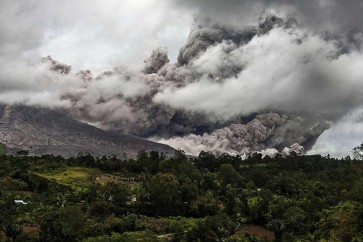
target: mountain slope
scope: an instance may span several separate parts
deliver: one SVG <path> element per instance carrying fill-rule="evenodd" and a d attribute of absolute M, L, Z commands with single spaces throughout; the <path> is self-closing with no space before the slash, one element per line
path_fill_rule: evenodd
<path fill-rule="evenodd" d="M 27 150 L 32 154 L 38 155 L 45 154 L 50 154 L 61 155 L 67 157 L 76 155 L 80 152 L 85 153 L 89 153 L 96 156 L 107 155 L 114 155 L 121 157 L 125 154 L 133 156 L 142 150 L 150 151 L 153 150 L 168 153 L 173 153 L 175 149 L 165 145 L 128 135 L 102 130 L 90 125 L 74 120 L 59 112 L 47 109 L 24 106 L 19 105 L 15 106 L 10 106 L 0 105 L 0 142 L 6 145 L 10 151 L 14 152 L 18 150 Z"/>

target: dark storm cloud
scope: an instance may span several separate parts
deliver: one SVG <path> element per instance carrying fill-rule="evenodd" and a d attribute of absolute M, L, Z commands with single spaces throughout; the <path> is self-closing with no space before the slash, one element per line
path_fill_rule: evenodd
<path fill-rule="evenodd" d="M 204 21 L 207 20 L 233 26 L 244 26 L 255 23 L 263 12 L 270 11 L 284 15 L 294 15 L 300 23 L 319 31 L 338 31 L 363 30 L 362 21 L 363 23 L 363 2 L 359 0 L 347 0 L 343 1 L 337 0 L 251 0 L 227 0 L 223 1 L 215 0 L 174 0 L 175 4 L 180 7 L 185 7 L 191 9 L 197 9 L 198 13 L 199 19 Z"/>
<path fill-rule="evenodd" d="M 191 9 L 198 15 L 195 25 L 186 42 L 180 49 L 177 63 L 172 62 L 165 48 L 157 48 L 139 67 L 119 65 L 99 74 L 93 74 L 92 70 L 78 70 L 51 57 L 41 58 L 38 50 L 44 40 L 44 32 L 48 25 L 46 19 L 52 19 L 52 25 L 72 26 L 72 19 L 79 24 L 79 14 L 88 19 L 93 7 L 81 13 L 75 10 L 85 2 L 79 1 L 58 5 L 63 11 L 55 10 L 45 1 L 40 3 L 4 1 L 0 6 L 0 18 L 14 22 L 11 26 L 2 20 L 0 26 L 2 43 L 0 47 L 0 101 L 9 104 L 19 103 L 58 108 L 78 119 L 105 129 L 124 132 L 160 141 L 195 154 L 202 150 L 240 154 L 260 151 L 264 154 L 275 154 L 277 149 L 287 154 L 293 151 L 299 153 L 312 147 L 320 135 L 343 116 L 363 103 L 363 53 L 361 49 L 363 38 L 359 23 L 361 16 L 356 13 L 362 9 L 362 4 L 351 0 L 347 2 L 329 1 L 234 1 L 173 1 L 179 12 Z M 107 11 L 99 14 L 102 21 L 113 30 L 112 36 L 134 40 L 136 53 L 150 40 L 137 38 L 129 30 L 130 36 L 118 34 L 117 29 L 107 16 Z M 161 18 L 154 27 L 156 33 L 165 33 L 161 30 L 168 24 Z M 152 11 L 143 11 L 148 16 L 152 16 Z M 113 4 L 106 6 L 107 10 L 113 9 Z M 91 21 L 97 30 L 97 23 Z M 104 6 L 98 2 L 97 6 Z"/>

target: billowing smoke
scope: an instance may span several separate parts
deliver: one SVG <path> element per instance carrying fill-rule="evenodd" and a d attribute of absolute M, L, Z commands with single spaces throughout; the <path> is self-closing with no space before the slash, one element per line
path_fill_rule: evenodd
<path fill-rule="evenodd" d="M 338 32 L 356 30 L 362 31 L 363 27 L 361 23 L 363 22 L 363 17 L 361 13 L 363 12 L 363 2 L 355 0 L 308 0 L 304 1 L 298 0 L 227 0 L 223 1 L 215 0 L 171 0 L 178 7 L 182 6 L 195 11 L 199 21 L 212 21 L 236 28 L 244 27 L 252 24 L 260 17 L 261 13 L 272 12 L 279 15 L 291 15 L 298 19 L 300 23 L 315 31 L 322 32 L 328 31 L 331 32 Z"/>
<path fill-rule="evenodd" d="M 282 155 L 287 156 L 291 155 L 295 153 L 296 155 L 300 155 L 303 154 L 304 150 L 304 147 L 296 143 L 294 144 L 289 147 L 285 147 L 282 152 Z"/>
<path fill-rule="evenodd" d="M 78 119 L 108 130 L 123 132 L 159 141 L 184 150 L 191 154 L 197 154 L 203 150 L 218 153 L 247 154 L 257 151 L 272 156 L 278 151 L 284 154 L 300 154 L 311 149 L 321 134 L 348 112 L 357 108 L 363 103 L 363 53 L 362 49 L 363 35 L 350 18 L 338 25 L 328 19 L 334 8 L 324 1 L 316 1 L 323 5 L 328 4 L 329 11 L 322 13 L 323 19 L 316 28 L 311 27 L 308 20 L 308 9 L 317 3 L 305 4 L 295 1 L 234 1 L 228 1 L 222 12 L 215 12 L 215 19 L 201 19 L 196 23 L 185 44 L 180 49 L 176 64 L 171 61 L 166 48 L 156 48 L 141 66 L 118 65 L 110 70 L 95 74 L 90 70 L 73 71 L 71 66 L 60 62 L 49 56 L 42 59 L 31 51 L 38 43 L 29 43 L 21 48 L 11 48 L 11 40 L 0 46 L 0 79 L 0 101 L 9 104 L 19 103 L 58 108 Z M 220 3 L 216 1 L 195 1 L 201 17 L 209 18 L 203 9 L 216 10 Z M 172 1 L 180 6 L 191 7 L 192 1 Z M 9 60 L 10 53 L 15 56 L 23 55 L 22 61 Z M 334 24 L 334 31 L 327 27 L 325 32 L 319 31 L 328 23 Z M 223 12 L 231 8 L 231 14 L 222 21 Z M 348 25 L 352 28 L 337 34 L 336 30 Z M 254 11 L 245 10 L 247 2 L 253 5 Z M 30 37 L 41 39 L 36 31 Z M 238 10 L 246 15 L 239 18 Z M 6 36 L 10 36 L 12 32 L 7 29 Z M 26 59 L 24 53 L 33 57 Z M 332 1 L 339 7 L 340 2 Z M 301 8 L 300 12 L 293 14 Z"/>
<path fill-rule="evenodd" d="M 211 112 L 227 118 L 240 114 L 248 115 L 253 112 L 266 109 L 291 111 L 304 110 L 311 112 L 344 113 L 348 107 L 354 106 L 362 102 L 361 92 L 363 85 L 361 81 L 362 73 L 356 71 L 363 62 L 361 50 L 352 49 L 341 54 L 340 46 L 336 41 L 324 39 L 321 35 L 316 35 L 295 25 L 289 26 L 276 24 L 274 28 L 264 34 L 257 34 L 247 43 L 241 44 L 227 39 L 219 43 L 214 43 L 205 51 L 196 55 L 188 64 L 199 77 L 198 81 L 177 89 L 169 87 L 156 95 L 154 101 L 171 105 L 176 108 L 186 107 L 190 110 L 201 112 Z M 190 39 L 198 45 L 202 41 Z M 190 43 L 191 48 L 193 53 L 194 45 Z M 189 52 L 182 49 L 182 54 Z"/>
<path fill-rule="evenodd" d="M 199 154 L 202 150 L 211 152 L 236 154 L 240 155 L 249 154 L 256 151 L 262 151 L 263 155 L 268 155 L 272 156 L 276 150 L 272 150 L 271 147 L 283 150 L 285 155 L 291 153 L 290 150 L 300 154 L 303 152 L 304 148 L 297 149 L 295 146 L 290 148 L 283 148 L 292 144 L 299 143 L 310 149 L 322 132 L 329 128 L 329 124 L 324 122 L 317 125 L 311 129 L 307 129 L 303 119 L 299 116 L 291 117 L 270 112 L 270 113 L 257 115 L 253 120 L 245 124 L 232 124 L 223 128 L 215 130 L 209 134 L 198 135 L 192 134 L 186 136 L 173 138 L 166 140 L 162 138 L 159 142 L 168 144 L 172 146 L 186 151 L 191 154 Z"/>

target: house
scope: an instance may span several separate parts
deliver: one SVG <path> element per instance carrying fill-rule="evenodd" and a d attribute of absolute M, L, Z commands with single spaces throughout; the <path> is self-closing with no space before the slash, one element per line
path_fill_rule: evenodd
<path fill-rule="evenodd" d="M 24 205 L 29 204 L 27 203 L 22 200 L 14 200 L 14 203 L 18 205 Z"/>

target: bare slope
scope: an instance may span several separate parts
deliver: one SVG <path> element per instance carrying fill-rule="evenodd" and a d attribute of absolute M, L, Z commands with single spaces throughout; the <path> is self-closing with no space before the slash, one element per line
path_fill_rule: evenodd
<path fill-rule="evenodd" d="M 96 156 L 107 155 L 116 155 L 121 158 L 125 153 L 132 156 L 142 150 L 153 150 L 168 153 L 174 152 L 174 149 L 165 145 L 128 135 L 102 130 L 90 125 L 75 120 L 59 112 L 47 109 L 24 106 L 10 106 L 0 105 L 0 142 L 6 145 L 10 151 L 27 150 L 36 155 L 49 154 L 61 155 L 67 157 L 76 155 L 80 152 L 85 153 L 89 153 Z"/>

